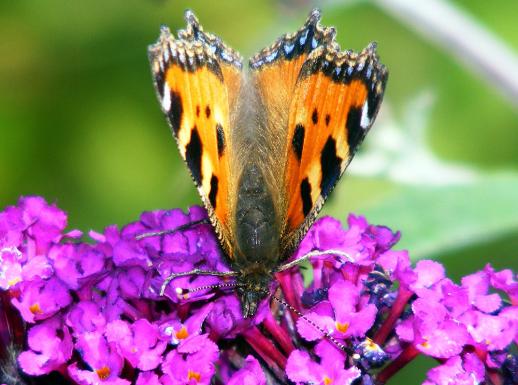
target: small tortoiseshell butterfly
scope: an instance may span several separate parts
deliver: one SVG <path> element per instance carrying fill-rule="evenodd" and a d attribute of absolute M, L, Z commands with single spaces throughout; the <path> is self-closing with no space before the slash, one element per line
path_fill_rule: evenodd
<path fill-rule="evenodd" d="M 192 11 L 185 12 L 187 27 L 175 38 L 166 27 L 162 27 L 159 40 L 148 49 L 158 97 L 183 157 L 192 175 L 229 264 L 233 268 L 244 317 L 255 315 L 259 301 L 267 296 L 267 289 L 280 265 L 289 258 L 316 218 L 326 199 L 343 173 L 372 124 L 380 107 L 388 74 L 386 68 L 379 62 L 375 44 L 371 43 L 362 52 L 341 51 L 335 40 L 335 28 L 320 26 L 320 11 L 313 10 L 300 30 L 285 35 L 250 59 L 248 71 L 243 70 L 242 57 L 214 35 L 204 32 Z"/>

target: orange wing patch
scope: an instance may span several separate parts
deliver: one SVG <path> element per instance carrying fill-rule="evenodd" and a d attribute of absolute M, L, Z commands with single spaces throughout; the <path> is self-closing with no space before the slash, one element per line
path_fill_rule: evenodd
<path fill-rule="evenodd" d="M 266 141 L 273 160 L 263 167 L 270 172 L 275 180 L 274 185 L 278 186 L 276 191 L 272 191 L 279 213 L 283 220 L 286 219 L 287 197 L 288 192 L 283 184 L 277 183 L 285 173 L 286 161 L 285 155 L 287 147 L 287 134 L 290 106 L 293 98 L 301 68 L 312 51 L 323 45 L 332 47 L 336 46 L 334 39 L 337 31 L 332 27 L 324 27 L 319 24 L 321 15 L 318 9 L 314 9 L 309 15 L 303 26 L 294 33 L 283 35 L 270 46 L 262 50 L 250 59 L 249 64 L 251 71 L 251 85 L 256 91 L 259 98 L 259 108 L 264 109 L 264 130 L 260 134 L 266 137 Z"/>
<path fill-rule="evenodd" d="M 279 133 L 285 134 L 288 121 L 289 108 L 299 73 L 302 66 L 310 53 L 318 46 L 332 44 L 336 33 L 334 27 L 324 27 L 319 24 L 320 12 L 316 9 L 310 13 L 304 25 L 295 33 L 282 35 L 275 43 L 259 52 L 250 59 L 249 64 L 252 76 L 252 84 L 257 91 L 262 105 L 266 113 L 267 122 L 266 127 L 270 132 L 270 136 L 274 142 L 276 139 L 279 143 L 273 143 L 275 149 L 279 151 L 285 147 L 285 136 Z"/>
<path fill-rule="evenodd" d="M 287 165 L 285 170 L 285 183 L 289 202 L 287 212 L 287 224 L 283 234 L 289 248 L 303 236 L 318 214 L 324 202 L 345 170 L 375 119 L 382 98 L 387 76 L 386 68 L 379 63 L 374 44 L 371 44 L 359 54 L 351 52 L 340 52 L 336 47 L 322 46 L 312 52 L 302 66 L 296 85 L 290 108 L 288 127 Z"/>
<path fill-rule="evenodd" d="M 229 117 L 228 106 L 219 102 L 228 98 L 225 90 L 217 76 L 206 67 L 198 69 L 192 74 L 187 73 L 177 66 L 170 66 L 166 73 L 165 105 L 167 104 L 168 92 L 171 105 L 175 111 L 181 112 L 181 118 L 176 121 L 175 114 L 171 114 L 171 125 L 179 146 L 181 155 L 186 161 L 196 184 L 208 198 L 219 219 L 224 223 L 226 208 L 225 195 L 217 193 L 226 191 L 224 184 L 228 178 L 228 155 L 225 147 L 229 139 L 223 128 L 229 126 Z"/>
<path fill-rule="evenodd" d="M 177 40 L 165 26 L 157 43 L 149 48 L 149 53 L 157 94 L 163 110 L 168 120 L 182 156 L 186 162 L 214 226 L 226 251 L 230 251 L 229 217 L 229 203 L 230 141 L 230 113 L 241 83 L 241 57 L 223 44 L 219 38 L 204 32 L 192 12 L 186 12 L 187 29 L 179 31 Z"/>
<path fill-rule="evenodd" d="M 311 12 L 302 28 L 295 33 L 282 35 L 273 45 L 264 49 L 252 57 L 249 63 L 255 83 L 261 97 L 261 101 L 266 107 L 269 113 L 274 113 L 281 106 L 289 106 L 294 88 L 301 68 L 310 52 L 319 46 L 335 44 L 334 39 L 337 31 L 332 27 L 324 27 L 319 24 L 320 16 L 320 11 L 316 9 Z M 284 121 L 288 116 L 281 116 Z"/>

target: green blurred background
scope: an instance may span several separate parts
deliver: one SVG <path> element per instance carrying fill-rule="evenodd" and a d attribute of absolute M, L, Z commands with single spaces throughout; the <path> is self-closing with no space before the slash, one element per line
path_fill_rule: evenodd
<path fill-rule="evenodd" d="M 216 33 L 247 57 L 273 41 L 278 35 L 298 29 L 311 8 L 318 5 L 323 11 L 323 24 L 336 26 L 341 47 L 359 50 L 372 40 L 378 41 L 379 55 L 391 72 L 382 112 L 359 154 L 323 212 L 345 219 L 349 212 L 366 215 L 371 222 L 388 225 L 403 232 L 400 248 L 408 248 L 413 258 L 437 258 L 447 265 L 449 274 L 457 279 L 489 262 L 499 268 L 518 268 L 518 99 L 517 83 L 512 84 L 518 75 L 518 2 L 508 1 L 351 1 L 175 1 L 15 1 L 0 2 L 0 208 L 14 203 L 21 194 L 38 194 L 68 211 L 71 228 L 102 230 L 107 224 L 134 221 L 143 210 L 189 206 L 200 202 L 161 113 L 153 88 L 145 48 L 157 38 L 160 24 L 168 24 L 173 31 L 183 27 L 183 10 L 192 7 L 206 30 Z M 411 365 L 394 382 L 414 384 L 424 378 L 425 359 L 418 365 Z M 424 16 L 442 15 L 443 26 L 428 26 L 411 14 L 425 4 L 433 9 Z M 465 52 L 471 42 L 497 69 L 481 71 L 484 65 Z M 461 16 L 481 33 L 479 37 L 466 28 L 451 32 L 442 29 L 458 25 L 453 17 Z M 489 49 L 481 43 L 484 36 L 492 37 Z M 506 50 L 508 62 L 498 54 Z"/>

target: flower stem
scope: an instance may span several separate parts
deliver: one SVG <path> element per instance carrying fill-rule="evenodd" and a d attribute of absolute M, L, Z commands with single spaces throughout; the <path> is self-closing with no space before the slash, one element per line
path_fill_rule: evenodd
<path fill-rule="evenodd" d="M 10 291 L 3 292 L 0 292 L 0 360 L 5 360 L 8 356 L 8 349 L 11 345 L 22 346 L 24 341 L 26 332 L 23 320 L 18 312 L 11 303 L 11 299 L 14 294 Z"/>
<path fill-rule="evenodd" d="M 504 383 L 501 375 L 494 369 L 487 368 L 487 376 L 489 379 L 491 384 L 496 385 L 503 385 L 503 383 Z"/>
<path fill-rule="evenodd" d="M 495 370 L 496 369 L 486 368 L 487 377 L 490 381 L 491 384 L 496 385 L 502 385 L 503 381 L 499 373 Z M 476 347 L 474 351 L 480 361 L 485 362 L 486 362 L 488 354 L 486 350 L 479 347 Z"/>
<path fill-rule="evenodd" d="M 247 342 L 261 357 L 268 365 L 273 370 L 276 372 L 282 373 L 286 367 L 287 359 L 274 345 L 271 341 L 262 334 L 257 327 L 251 327 L 243 333 L 244 337 Z"/>
<path fill-rule="evenodd" d="M 295 349 L 289 335 L 276 321 L 270 311 L 263 322 L 264 326 L 276 341 L 279 345 L 286 355 L 288 355 Z"/>
<path fill-rule="evenodd" d="M 418 350 L 412 345 L 408 345 L 400 354 L 397 358 L 381 371 L 376 377 L 376 383 L 384 384 L 396 373 L 410 362 L 419 354 L 419 350 Z"/>
<path fill-rule="evenodd" d="M 290 273 L 277 273 L 276 277 L 280 284 L 285 299 L 288 304 L 292 306 L 300 312 L 302 306 L 300 300 L 300 296 L 297 295 L 294 289 Z M 294 312 L 290 312 L 295 320 L 298 319 L 298 315 Z"/>
<path fill-rule="evenodd" d="M 413 294 L 411 291 L 400 287 L 398 294 L 388 316 L 373 338 L 374 342 L 379 345 L 382 346 L 393 329 L 395 324 L 404 310 L 406 305 Z"/>

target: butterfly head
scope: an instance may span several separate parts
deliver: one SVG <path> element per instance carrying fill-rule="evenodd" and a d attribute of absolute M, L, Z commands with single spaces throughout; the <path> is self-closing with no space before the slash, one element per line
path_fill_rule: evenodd
<path fill-rule="evenodd" d="M 241 275 L 238 279 L 237 293 L 238 293 L 244 318 L 249 318 L 254 316 L 261 300 L 268 296 L 269 292 L 268 288 L 272 278 L 270 274 L 257 272 L 252 274 L 244 275 L 246 274 Z"/>

